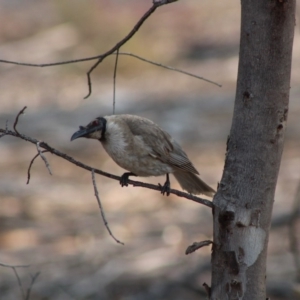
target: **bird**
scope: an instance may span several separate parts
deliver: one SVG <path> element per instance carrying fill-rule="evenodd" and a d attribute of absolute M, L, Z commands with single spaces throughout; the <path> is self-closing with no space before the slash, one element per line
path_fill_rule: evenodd
<path fill-rule="evenodd" d="M 169 195 L 171 187 L 170 183 L 169 174 L 172 173 L 179 183 L 182 188 L 191 194 L 203 194 L 212 198 L 216 191 L 198 177 L 199 173 L 179 144 L 165 131 L 152 121 L 146 118 L 134 115 L 126 114 L 120 114 L 118 115 L 110 115 L 96 118 L 85 126 L 79 126 L 79 130 L 72 135 L 71 141 L 80 138 L 96 139 L 102 143 L 103 147 L 116 164 L 130 172 L 125 172 L 121 177 L 120 182 L 121 186 L 128 186 L 129 176 L 140 176 L 142 177 L 166 175 L 166 180 L 163 186 L 159 184 L 162 194 Z"/>

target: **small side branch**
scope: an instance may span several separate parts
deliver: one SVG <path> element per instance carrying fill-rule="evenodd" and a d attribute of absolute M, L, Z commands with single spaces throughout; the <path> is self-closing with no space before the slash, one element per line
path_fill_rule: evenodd
<path fill-rule="evenodd" d="M 24 108 L 17 114 L 13 127 L 15 132 L 19 135 L 20 135 L 16 128 L 16 127 L 18 123 L 19 118 L 21 114 L 24 114 L 24 112 L 27 107 L 28 106 L 24 106 Z"/>
<path fill-rule="evenodd" d="M 177 72 L 208 82 L 218 86 L 218 87 L 222 87 L 222 85 L 218 83 L 201 76 L 182 70 L 174 67 L 165 65 L 142 57 L 133 53 L 127 52 L 119 52 L 119 55 L 129 56 L 150 64 L 163 68 L 176 72 Z M 90 57 L 80 58 L 72 60 L 68 60 L 59 62 L 49 63 L 36 64 L 30 63 L 17 62 L 8 60 L 4 60 L 0 59 L 0 63 L 3 63 L 15 65 L 31 67 L 51 67 L 61 65 L 71 64 L 96 60 L 99 58 L 99 54 L 98 56 L 94 56 Z M 112 53 L 111 55 L 116 55 L 116 53 Z"/>
<path fill-rule="evenodd" d="M 157 8 L 163 5 L 168 4 L 172 2 L 175 2 L 175 0 L 160 0 L 156 1 L 153 1 L 153 4 L 148 10 L 140 19 L 128 34 L 113 47 L 105 53 L 99 56 L 97 62 L 93 64 L 89 71 L 87 72 L 88 90 L 89 88 L 88 94 L 83 98 L 85 99 L 89 97 L 91 95 L 92 91 L 91 74 L 94 70 L 105 58 L 121 48 L 127 41 L 129 41 L 140 28 L 147 19 L 154 13 Z"/>
<path fill-rule="evenodd" d="M 40 153 L 37 153 L 32 159 L 29 165 L 27 173 L 27 183 L 25 184 L 29 184 L 30 179 L 31 175 L 30 173 L 31 169 L 32 166 L 35 160 L 39 155 L 40 157 Z M 44 150 L 42 151 L 40 152 L 42 153 L 49 152 L 48 150 Z"/>
<path fill-rule="evenodd" d="M 96 170 L 92 169 L 92 179 L 94 190 L 95 196 L 97 200 L 99 208 L 100 208 L 101 215 L 105 226 L 111 237 L 118 243 L 124 245 L 124 243 L 117 239 L 113 234 L 108 225 L 108 223 L 106 219 L 103 207 L 101 201 L 99 197 L 98 190 L 96 185 L 95 176 L 95 171 Z"/>
<path fill-rule="evenodd" d="M 2 263 L 0 261 L 0 266 L 8 268 L 27 268 L 31 266 L 29 265 L 13 265 Z"/>
<path fill-rule="evenodd" d="M 216 82 L 210 80 L 204 77 L 199 76 L 195 74 L 170 66 L 165 65 L 151 60 L 147 59 L 135 54 L 128 52 L 119 52 L 119 55 L 129 56 L 137 59 L 142 61 L 159 67 L 186 75 L 192 77 L 208 82 L 215 85 L 219 87 L 222 87 L 222 85 Z M 117 53 L 113 53 L 112 55 L 116 54 Z"/>
<path fill-rule="evenodd" d="M 37 278 L 40 274 L 40 272 L 38 272 L 33 276 L 32 277 L 31 283 L 28 289 L 27 288 L 27 292 L 26 295 L 25 300 L 29 300 L 30 298 L 31 291 L 34 284 Z"/>
<path fill-rule="evenodd" d="M 154 62 L 131 53 L 119 53 L 120 48 L 133 37 L 143 24 L 155 11 L 158 7 L 178 1 L 179 0 L 153 0 L 153 4 L 139 20 L 127 35 L 121 40 L 117 43 L 109 50 L 102 54 L 90 57 L 76 59 L 50 63 L 34 64 L 36 63 L 26 63 L 0 59 L 0 63 L 12 64 L 15 65 L 33 67 L 49 67 L 68 64 L 97 60 L 90 68 L 87 73 L 88 93 L 84 98 L 85 99 L 91 95 L 92 91 L 92 87 L 91 74 L 104 59 L 109 56 L 113 54 L 118 54 L 130 56 L 134 57 L 140 60 L 163 68 L 177 72 L 200 79 L 218 86 L 221 87 L 222 85 L 208 79 L 179 69 Z M 117 64 L 116 62 L 115 66 L 116 68 Z"/>
<path fill-rule="evenodd" d="M 87 73 L 88 90 L 88 94 L 84 98 L 88 98 L 91 94 L 92 91 L 91 74 L 104 59 L 121 48 L 125 43 L 131 39 L 140 28 L 143 24 L 155 11 L 158 7 L 175 2 L 178 0 L 153 0 L 153 4 L 139 20 L 136 24 L 127 35 L 108 51 L 102 54 L 97 56 L 60 62 L 40 64 L 24 63 L 0 59 L 0 63 L 5 63 L 17 65 L 36 67 L 45 67 L 61 65 L 74 63 L 93 60 L 98 59 L 91 67 Z"/>
<path fill-rule="evenodd" d="M 0 135 L 0 139 L 1 138 L 6 135 L 6 134 L 8 130 L 8 120 L 6 120 L 6 127 L 4 128 L 6 128 L 5 132 Z"/>
<path fill-rule="evenodd" d="M 17 279 L 18 285 L 23 298 L 23 299 L 27 299 L 25 297 L 25 293 L 23 288 L 22 283 L 17 271 L 17 268 L 26 268 L 31 266 L 29 265 L 12 265 L 1 263 L 0 262 L 0 266 L 8 268 L 11 268 L 13 271 Z"/>
<path fill-rule="evenodd" d="M 43 152 L 47 152 L 45 151 L 41 151 L 40 147 L 40 143 L 42 142 L 37 142 L 36 145 L 37 150 L 39 155 L 43 160 L 45 164 L 47 169 L 48 169 L 50 175 L 52 175 L 52 174 L 49 163 L 48 162 L 46 158 L 43 153 Z"/>
<path fill-rule="evenodd" d="M 190 254 L 201 248 L 205 246 L 207 246 L 211 244 L 213 244 L 213 242 L 209 240 L 205 240 L 205 241 L 198 242 L 194 242 L 192 245 L 188 246 L 188 247 L 185 252 L 186 255 Z"/>

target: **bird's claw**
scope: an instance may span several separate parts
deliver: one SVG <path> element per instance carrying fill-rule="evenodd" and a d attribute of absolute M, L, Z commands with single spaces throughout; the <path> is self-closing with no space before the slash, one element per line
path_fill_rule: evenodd
<path fill-rule="evenodd" d="M 127 173 L 124 173 L 121 177 L 120 181 L 120 185 L 123 187 L 124 186 L 128 186 L 128 181 L 129 177 Z"/>
<path fill-rule="evenodd" d="M 170 194 L 170 190 L 171 190 L 170 186 L 170 182 L 165 182 L 164 185 L 159 184 L 159 186 L 161 190 L 161 194 L 164 195 L 166 193 L 167 196 L 171 195 Z"/>
<path fill-rule="evenodd" d="M 122 187 L 124 186 L 128 186 L 129 175 L 130 176 L 135 176 L 137 175 L 131 172 L 127 172 L 125 173 L 121 176 L 120 183 Z"/>

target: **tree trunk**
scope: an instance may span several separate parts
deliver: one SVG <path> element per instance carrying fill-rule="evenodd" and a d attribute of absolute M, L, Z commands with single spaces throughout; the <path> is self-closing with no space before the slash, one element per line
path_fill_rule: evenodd
<path fill-rule="evenodd" d="M 214 244 L 212 256 L 212 283 L 210 299 L 217 300 L 232 299 L 255 300 L 266 300 L 266 262 L 268 238 L 275 190 L 282 154 L 288 109 L 292 50 L 295 21 L 295 0 L 241 0 L 242 9 L 240 51 L 237 87 L 232 126 L 228 140 L 225 165 L 223 175 L 216 195 L 214 199 Z"/>

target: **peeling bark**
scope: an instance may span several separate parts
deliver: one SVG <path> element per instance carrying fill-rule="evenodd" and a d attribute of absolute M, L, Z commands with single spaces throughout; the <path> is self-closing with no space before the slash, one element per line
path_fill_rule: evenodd
<path fill-rule="evenodd" d="M 227 144 L 227 151 L 223 175 L 214 202 L 213 214 L 214 218 L 214 243 L 212 257 L 212 282 L 210 300 L 223 300 L 227 299 L 260 300 L 266 299 L 266 261 L 268 238 L 276 184 L 281 160 L 288 109 L 292 50 L 295 20 L 295 0 L 241 0 L 242 9 L 240 55 L 237 86 L 233 120 L 229 138 Z"/>

